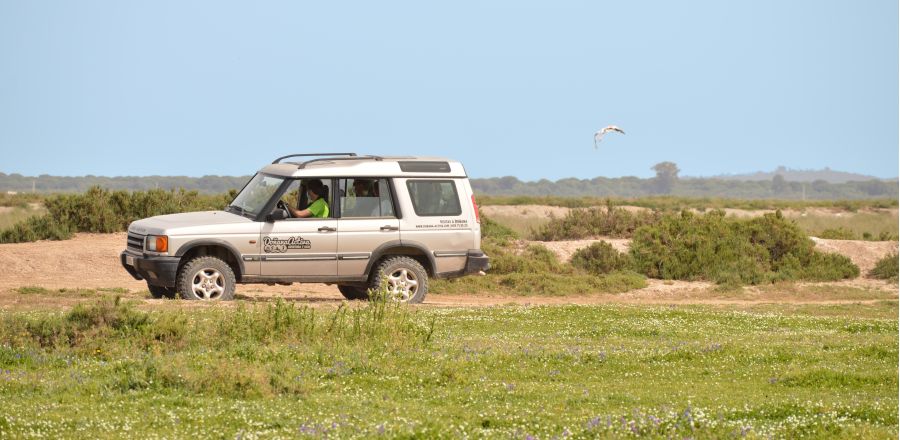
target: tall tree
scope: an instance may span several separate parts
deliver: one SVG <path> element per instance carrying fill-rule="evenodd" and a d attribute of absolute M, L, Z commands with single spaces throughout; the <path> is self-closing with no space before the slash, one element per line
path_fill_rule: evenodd
<path fill-rule="evenodd" d="M 670 194 L 678 178 L 678 174 L 680 170 L 674 162 L 667 161 L 656 164 L 652 168 L 656 173 L 653 184 L 654 190 L 660 194 Z"/>
<path fill-rule="evenodd" d="M 772 189 L 775 194 L 780 194 L 784 192 L 788 189 L 788 185 L 785 178 L 782 174 L 776 174 L 772 180 Z"/>

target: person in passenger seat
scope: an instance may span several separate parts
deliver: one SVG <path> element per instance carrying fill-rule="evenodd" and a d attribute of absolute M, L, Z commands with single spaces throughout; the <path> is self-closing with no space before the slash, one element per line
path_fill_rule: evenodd
<path fill-rule="evenodd" d="M 312 217 L 317 218 L 329 218 L 329 207 L 326 199 L 327 193 L 326 188 L 320 179 L 314 179 L 306 182 L 306 187 L 308 198 L 311 202 L 306 209 L 301 210 L 288 207 L 293 217 L 306 218 Z"/>

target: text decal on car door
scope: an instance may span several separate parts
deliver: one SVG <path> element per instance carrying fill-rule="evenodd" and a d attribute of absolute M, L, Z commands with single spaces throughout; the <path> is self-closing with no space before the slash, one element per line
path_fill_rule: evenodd
<path fill-rule="evenodd" d="M 263 251 L 267 253 L 284 253 L 289 249 L 311 249 L 311 244 L 310 240 L 305 239 L 300 236 L 293 237 L 283 238 L 269 237 L 264 237 L 263 242 Z"/>

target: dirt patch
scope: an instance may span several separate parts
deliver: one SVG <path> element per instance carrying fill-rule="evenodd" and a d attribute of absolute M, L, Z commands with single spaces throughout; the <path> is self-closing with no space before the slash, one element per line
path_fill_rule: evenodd
<path fill-rule="evenodd" d="M 125 245 L 126 233 L 111 234 L 77 234 L 72 240 L 0 245 L 0 309 L 67 308 L 100 295 L 120 294 L 128 298 L 141 301 L 144 306 L 152 308 L 208 307 L 217 305 L 196 302 L 147 299 L 145 282 L 132 279 L 120 265 L 119 254 Z M 430 294 L 425 305 L 444 306 L 483 306 L 509 304 L 601 304 L 605 303 L 660 304 L 674 303 L 719 304 L 758 302 L 793 302 L 826 303 L 858 302 L 863 299 L 832 298 L 827 296 L 809 296 L 785 295 L 769 289 L 755 295 L 751 289 L 736 297 L 718 292 L 712 283 L 702 282 L 648 280 L 648 287 L 623 294 L 604 294 L 587 292 L 583 295 L 551 297 L 521 296 L 501 296 L 475 292 L 471 295 Z M 296 283 L 289 286 L 238 285 L 235 302 L 223 306 L 228 307 L 245 302 L 265 302 L 279 299 L 317 306 L 338 304 L 344 299 L 333 285 Z M 897 248 L 898 242 L 870 242 L 815 239 L 821 250 L 846 254 L 865 270 L 872 267 L 877 259 Z M 837 283 L 806 283 L 797 285 L 818 288 L 852 288 L 891 293 L 890 298 L 896 299 L 897 285 L 871 279 L 860 278 Z M 627 251 L 629 239 L 602 239 L 559 242 L 534 242 L 548 247 L 567 261 L 576 250 L 601 240 L 609 242 L 619 250 Z M 37 286 L 52 290 L 43 294 L 22 294 L 13 290 L 23 286 Z M 83 293 L 79 289 L 107 289 L 94 293 Z M 125 288 L 126 293 L 111 288 Z"/>
<path fill-rule="evenodd" d="M 0 291 L 26 286 L 36 286 L 51 289 L 69 289 L 124 288 L 134 292 L 146 291 L 146 283 L 132 278 L 120 264 L 119 255 L 126 245 L 126 233 L 101 234 L 79 233 L 69 240 L 11 244 L 0 244 Z M 342 298 L 335 287 L 322 284 L 294 284 L 290 286 L 238 285 L 236 295 L 267 293 L 265 294 L 291 296 L 302 295 L 308 292 L 329 292 Z"/>
<path fill-rule="evenodd" d="M 631 240 L 627 239 L 608 238 L 604 237 L 595 239 L 579 240 L 553 241 L 528 241 L 527 244 L 536 244 L 544 246 L 556 254 L 560 261 L 566 262 L 570 261 L 574 253 L 578 250 L 589 246 L 594 243 L 604 241 L 612 245 L 617 250 L 621 252 L 628 252 Z"/>
<path fill-rule="evenodd" d="M 825 252 L 839 253 L 848 257 L 860 268 L 861 275 L 865 276 L 875 265 L 877 261 L 889 253 L 898 251 L 898 241 L 868 241 L 846 240 L 836 240 L 824 239 L 813 237 L 812 239 L 816 244 L 816 248 Z"/>

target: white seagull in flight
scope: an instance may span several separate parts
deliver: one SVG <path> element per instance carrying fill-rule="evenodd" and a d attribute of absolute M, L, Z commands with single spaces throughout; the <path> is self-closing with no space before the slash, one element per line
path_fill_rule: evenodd
<path fill-rule="evenodd" d="M 614 125 L 610 125 L 594 133 L 594 141 L 595 149 L 599 149 L 598 145 L 604 135 L 609 132 L 614 131 L 622 134 L 626 134 L 622 129 Z"/>

